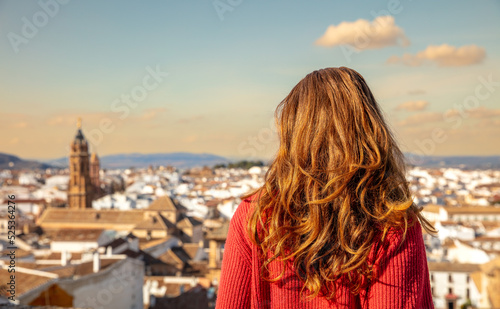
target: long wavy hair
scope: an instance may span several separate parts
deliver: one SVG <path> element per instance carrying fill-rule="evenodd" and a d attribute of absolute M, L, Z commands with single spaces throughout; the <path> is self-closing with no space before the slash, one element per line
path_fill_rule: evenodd
<path fill-rule="evenodd" d="M 329 298 L 335 298 L 335 281 L 345 277 L 352 293 L 356 295 L 372 277 L 373 267 L 368 262 L 368 256 L 373 244 L 384 239 L 391 228 L 403 229 L 403 240 L 407 230 L 418 219 L 429 233 L 435 233 L 434 228 L 419 212 L 413 202 L 405 176 L 405 166 L 404 157 L 386 123 L 380 109 L 365 80 L 357 71 L 344 67 L 317 70 L 309 74 L 298 83 L 278 106 L 275 115 L 280 142 L 279 149 L 267 172 L 264 185 L 255 194 L 253 211 L 250 216 L 247 228 L 250 238 L 261 250 L 264 261 L 262 271 L 263 279 L 274 282 L 281 279 L 285 271 L 285 263 L 290 261 L 303 284 L 302 292 L 308 291 L 308 297 L 315 297 L 320 293 Z M 270 274 L 269 267 L 273 261 L 283 262 L 281 274 Z"/>

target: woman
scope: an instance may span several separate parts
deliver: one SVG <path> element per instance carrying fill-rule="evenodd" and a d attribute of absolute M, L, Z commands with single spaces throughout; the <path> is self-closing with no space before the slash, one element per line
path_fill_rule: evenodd
<path fill-rule="evenodd" d="M 280 141 L 279 150 L 267 173 L 264 186 L 255 193 L 245 197 L 232 219 L 225 247 L 217 304 L 217 309 L 228 308 L 433 308 L 422 228 L 431 233 L 436 230 L 423 218 L 414 204 L 405 178 L 404 158 L 383 118 L 382 113 L 363 77 L 352 69 L 342 67 L 324 69 L 312 72 L 299 82 L 277 108 L 276 119 Z"/>

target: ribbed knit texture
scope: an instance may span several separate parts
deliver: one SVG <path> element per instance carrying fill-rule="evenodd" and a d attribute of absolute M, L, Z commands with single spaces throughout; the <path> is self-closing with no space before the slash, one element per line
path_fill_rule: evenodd
<path fill-rule="evenodd" d="M 229 308 L 234 309 L 253 308 L 295 308 L 312 309 L 335 308 L 378 308 L 382 309 L 395 308 L 434 308 L 432 300 L 426 254 L 422 236 L 421 224 L 417 223 L 407 231 L 406 240 L 401 244 L 402 232 L 394 232 L 388 235 L 384 244 L 377 243 L 370 254 L 370 263 L 374 265 L 377 273 L 377 277 L 366 290 L 362 291 L 359 297 L 352 296 L 348 288 L 339 284 L 336 301 L 328 300 L 324 297 L 317 297 L 311 300 L 307 300 L 300 294 L 302 283 L 290 266 L 280 281 L 273 283 L 268 282 L 260 278 L 260 272 L 263 261 L 259 257 L 259 248 L 251 242 L 246 232 L 247 219 L 251 210 L 251 202 L 247 199 L 241 203 L 231 221 L 228 236 L 225 244 L 220 283 L 216 306 L 217 309 Z M 272 262 L 269 269 L 274 273 L 279 273 L 282 264 Z"/>

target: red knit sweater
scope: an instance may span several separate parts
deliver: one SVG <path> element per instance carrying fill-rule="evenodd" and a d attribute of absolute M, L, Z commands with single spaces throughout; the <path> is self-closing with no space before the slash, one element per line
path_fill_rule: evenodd
<path fill-rule="evenodd" d="M 419 223 L 408 229 L 406 239 L 400 247 L 402 232 L 396 232 L 389 234 L 384 245 L 374 246 L 370 256 L 371 261 L 379 271 L 378 278 L 374 280 L 368 289 L 361 292 L 359 297 L 354 297 L 346 286 L 338 285 L 336 302 L 322 297 L 317 297 L 311 300 L 306 300 L 300 293 L 303 284 L 291 268 L 286 270 L 283 278 L 279 282 L 271 283 L 260 278 L 262 262 L 259 256 L 258 247 L 251 242 L 246 232 L 247 219 L 251 209 L 250 200 L 246 199 L 241 203 L 231 221 L 223 257 L 222 270 L 216 306 L 217 309 L 229 308 L 233 309 L 256 308 L 302 308 L 306 309 L 341 308 L 377 308 L 385 309 L 392 308 L 434 308 L 432 300 L 429 278 L 429 274 L 421 227 Z M 271 264 L 271 272 L 280 271 L 280 263 Z"/>

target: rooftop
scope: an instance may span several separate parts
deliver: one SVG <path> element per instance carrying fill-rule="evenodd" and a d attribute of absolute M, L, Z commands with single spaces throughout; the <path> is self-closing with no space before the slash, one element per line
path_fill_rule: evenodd
<path fill-rule="evenodd" d="M 103 232 L 103 229 L 86 229 L 82 230 L 68 229 L 56 229 L 52 230 L 47 230 L 44 234 L 44 236 L 52 241 L 75 242 L 92 242 L 92 241 L 96 242 Z"/>
<path fill-rule="evenodd" d="M 438 272 L 455 272 L 470 273 L 481 270 L 480 269 L 480 265 L 478 264 L 459 263 L 441 262 L 428 262 L 429 270 L 429 271 Z"/>
<path fill-rule="evenodd" d="M 500 215 L 500 207 L 490 206 L 464 206 L 460 207 L 443 207 L 448 213 L 449 215 L 460 214 L 476 214 L 480 215 L 485 214 L 496 214 Z"/>

